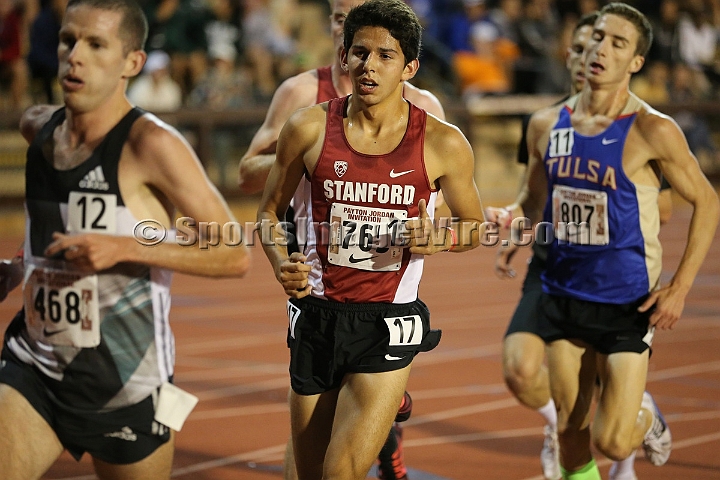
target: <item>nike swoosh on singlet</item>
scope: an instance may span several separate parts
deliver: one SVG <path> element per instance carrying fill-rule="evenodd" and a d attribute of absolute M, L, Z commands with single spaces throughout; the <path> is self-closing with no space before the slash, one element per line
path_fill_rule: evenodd
<path fill-rule="evenodd" d="M 609 145 L 615 143 L 620 140 L 618 138 L 612 139 L 603 138 L 601 142 L 604 145 Z"/>
<path fill-rule="evenodd" d="M 350 263 L 357 263 L 375 258 L 376 258 L 376 256 L 372 256 L 363 258 L 355 258 L 352 253 L 349 258 Z"/>
<path fill-rule="evenodd" d="M 400 172 L 395 173 L 393 168 L 389 174 L 391 178 L 396 178 L 409 173 L 414 172 L 414 169 L 406 171 Z"/>
<path fill-rule="evenodd" d="M 45 327 L 43 330 L 44 337 L 50 337 L 66 331 L 68 329 L 64 329 L 53 331 L 48 331 Z"/>

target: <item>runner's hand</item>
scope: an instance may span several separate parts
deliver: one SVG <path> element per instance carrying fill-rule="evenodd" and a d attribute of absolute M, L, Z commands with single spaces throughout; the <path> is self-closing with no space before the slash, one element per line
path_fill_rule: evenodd
<path fill-rule="evenodd" d="M 303 263 L 306 261 L 306 257 L 299 252 L 295 252 L 286 260 L 281 263 L 276 277 L 283 287 L 287 295 L 293 298 L 302 298 L 310 294 L 311 290 L 311 286 L 308 282 L 308 276 L 312 266 Z"/>
<path fill-rule="evenodd" d="M 443 227 L 441 232 L 436 232 L 435 226 L 428 212 L 425 199 L 421 199 L 418 204 L 419 214 L 417 218 L 408 219 L 405 225 L 405 235 L 408 240 L 407 244 L 413 254 L 431 255 L 448 249 L 442 240 L 448 232 Z"/>
<path fill-rule="evenodd" d="M 70 262 L 82 270 L 95 272 L 107 269 L 121 261 L 123 249 L 122 245 L 127 239 L 108 235 L 94 234 L 79 234 L 67 235 L 57 232 L 52 235 L 54 240 L 45 251 L 46 257 L 52 257 L 56 255 L 61 255 L 63 259 Z"/>
<path fill-rule="evenodd" d="M 486 221 L 491 222 L 497 223 L 499 227 L 503 229 L 507 229 L 510 227 L 512 220 L 512 215 L 510 211 L 506 208 L 502 207 L 485 207 L 485 213 Z"/>
<path fill-rule="evenodd" d="M 496 256 L 494 269 L 497 276 L 502 279 L 509 278 L 514 278 L 516 274 L 515 270 L 509 265 L 512 259 L 518 250 L 518 245 L 511 243 L 507 246 L 501 246 Z"/>
<path fill-rule="evenodd" d="M 19 256 L 14 258 L 0 261 L 0 302 L 4 300 L 8 294 L 12 290 L 21 283 L 23 276 L 23 271 L 22 260 Z"/>
<path fill-rule="evenodd" d="M 675 287 L 671 284 L 666 286 L 652 292 L 646 300 L 638 309 L 639 312 L 643 312 L 648 311 L 654 304 L 655 308 L 649 319 L 650 325 L 663 330 L 672 329 L 680 318 L 684 308 L 685 298 L 687 290 L 680 287 Z"/>

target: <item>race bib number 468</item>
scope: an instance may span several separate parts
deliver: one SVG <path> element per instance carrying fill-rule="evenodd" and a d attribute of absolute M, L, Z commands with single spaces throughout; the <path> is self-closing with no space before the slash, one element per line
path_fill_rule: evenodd
<path fill-rule="evenodd" d="M 98 280 L 96 275 L 85 275 L 81 273 L 49 268 L 35 268 L 29 276 L 25 286 L 25 304 L 26 320 L 30 333 L 40 340 L 53 345 L 71 346 L 81 348 L 92 348 L 98 346 L 100 342 L 98 291 Z"/>
<path fill-rule="evenodd" d="M 331 240 L 328 252 L 328 260 L 331 264 L 369 271 L 395 271 L 400 269 L 403 251 L 401 238 L 408 212 L 404 210 L 399 210 L 357 206 L 338 203 L 333 203 L 331 210 L 330 223 L 331 227 Z"/>

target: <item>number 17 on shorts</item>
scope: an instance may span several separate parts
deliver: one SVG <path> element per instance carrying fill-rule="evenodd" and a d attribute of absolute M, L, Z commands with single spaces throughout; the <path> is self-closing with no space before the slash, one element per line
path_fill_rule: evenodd
<path fill-rule="evenodd" d="M 398 317 L 388 317 L 384 318 L 389 330 L 389 346 L 406 346 L 419 345 L 422 341 L 424 336 L 422 319 L 418 314 Z"/>

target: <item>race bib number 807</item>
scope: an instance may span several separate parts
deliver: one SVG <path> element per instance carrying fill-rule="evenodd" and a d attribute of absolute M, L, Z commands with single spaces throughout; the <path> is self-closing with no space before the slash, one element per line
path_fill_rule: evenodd
<path fill-rule="evenodd" d="M 555 230 L 558 241 L 584 245 L 609 245 L 608 204 L 607 192 L 554 185 L 552 196 L 553 208 L 552 213 Z"/>

